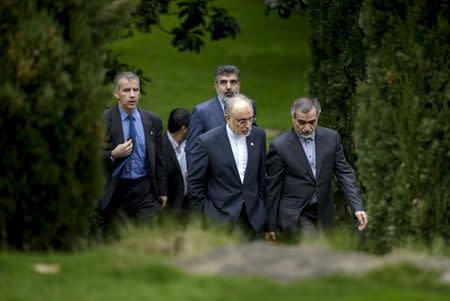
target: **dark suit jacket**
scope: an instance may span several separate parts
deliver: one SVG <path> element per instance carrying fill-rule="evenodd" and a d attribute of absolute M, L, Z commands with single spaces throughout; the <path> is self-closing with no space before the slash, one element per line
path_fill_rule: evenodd
<path fill-rule="evenodd" d="M 331 187 L 332 177 L 334 173 L 343 191 L 347 201 L 353 212 L 363 210 L 363 204 L 353 169 L 346 161 L 338 133 L 330 129 L 318 127 L 315 134 L 316 152 L 316 179 L 314 176 L 298 136 L 294 129 L 283 134 L 270 144 L 267 160 L 267 191 L 266 202 L 268 210 L 268 228 L 272 231 L 278 228 L 283 232 L 289 232 L 298 230 L 298 222 L 299 216 L 309 200 L 316 194 L 318 205 L 318 221 L 324 229 L 329 229 L 333 226 L 334 206 Z"/>
<path fill-rule="evenodd" d="M 254 127 L 247 138 L 248 160 L 243 184 L 241 182 L 227 134 L 225 124 L 199 136 L 192 150 L 192 162 L 188 177 L 189 199 L 191 206 L 194 210 L 200 211 L 207 217 L 219 224 L 229 224 L 234 225 L 238 219 L 244 201 L 250 222 L 257 234 L 262 231 L 266 220 L 266 209 L 264 204 L 265 190 L 265 134 L 264 130 Z"/>
<path fill-rule="evenodd" d="M 220 101 L 217 96 L 216 96 L 194 107 L 192 111 L 191 118 L 189 126 L 189 131 L 187 140 L 186 145 L 186 149 L 187 163 L 189 167 L 190 161 L 191 151 L 197 137 L 206 132 L 214 128 L 226 123 L 223 110 L 220 104 Z M 256 103 L 252 99 L 253 112 L 256 117 Z M 256 126 L 256 123 L 253 124 Z"/>
<path fill-rule="evenodd" d="M 169 208 L 183 208 L 188 204 L 183 204 L 184 196 L 184 182 L 180 166 L 174 149 L 168 137 L 167 132 L 163 134 L 163 141 L 165 153 L 166 163 L 167 179 L 168 195 L 168 204 L 167 204 Z"/>
<path fill-rule="evenodd" d="M 162 124 L 160 118 L 151 112 L 144 111 L 139 109 L 143 125 L 146 142 L 146 147 L 147 157 L 146 155 L 148 174 L 150 177 L 155 196 L 163 196 L 167 195 L 167 185 L 165 165 L 165 161 L 162 142 Z M 107 127 L 107 142 L 105 150 L 103 152 L 103 160 L 106 167 L 107 177 L 107 184 L 104 195 L 99 199 L 98 204 L 99 209 L 104 210 L 108 205 L 114 192 L 116 185 L 118 181 L 118 177 L 112 177 L 112 173 L 124 158 L 111 161 L 111 151 L 119 144 L 124 142 L 123 130 L 118 105 L 116 105 L 104 112 L 104 117 Z"/>

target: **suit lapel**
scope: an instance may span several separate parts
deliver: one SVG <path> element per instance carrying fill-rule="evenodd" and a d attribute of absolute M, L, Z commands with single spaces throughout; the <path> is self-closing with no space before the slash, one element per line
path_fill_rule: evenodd
<path fill-rule="evenodd" d="M 178 161 L 175 151 L 170 140 L 167 135 L 171 135 L 167 132 L 164 135 L 165 145 L 166 143 L 166 148 L 167 148 L 170 160 L 172 160 L 174 164 L 180 172 L 181 174 L 181 168 Z"/>
<path fill-rule="evenodd" d="M 148 114 L 142 114 L 140 110 L 139 111 L 143 125 L 145 141 L 146 144 L 147 158 L 149 162 L 152 174 L 155 174 L 155 148 L 154 135 L 152 127 L 152 120 L 146 115 Z"/>
<path fill-rule="evenodd" d="M 111 129 L 111 133 L 113 140 L 113 144 L 112 148 L 114 148 L 119 144 L 124 143 L 124 136 L 123 131 L 122 122 L 118 105 L 116 105 L 111 112 L 113 113 L 110 116 L 108 127 L 109 128 Z"/>
<path fill-rule="evenodd" d="M 226 127 L 227 126 L 222 126 L 223 130 L 221 131 L 221 135 L 219 139 L 219 147 L 223 153 L 224 157 L 226 160 L 228 165 L 232 166 L 231 167 L 232 172 L 238 182 L 241 183 L 241 182 L 239 174 L 234 157 L 229 139 L 227 134 Z"/>
<path fill-rule="evenodd" d="M 319 179 L 321 169 L 324 157 L 324 153 L 323 150 L 325 150 L 326 144 L 325 138 L 321 129 L 319 127 L 316 129 L 315 136 L 315 140 L 316 160 L 316 179 Z"/>
<path fill-rule="evenodd" d="M 217 96 L 216 96 L 213 102 L 213 107 L 212 114 L 214 118 L 218 121 L 218 124 L 224 124 L 225 122 L 224 112 L 221 106 L 220 101 Z"/>
<path fill-rule="evenodd" d="M 249 173 L 253 171 L 256 168 L 255 163 L 257 160 L 257 153 L 258 147 L 256 147 L 254 131 L 251 131 L 249 136 L 246 138 L 247 146 L 247 155 L 248 153 L 247 160 L 247 164 L 245 172 L 244 181 L 245 184 L 248 181 L 249 177 Z"/>
<path fill-rule="evenodd" d="M 310 165 L 308 161 L 304 150 L 302 146 L 298 136 L 294 129 L 292 129 L 289 136 L 289 149 L 290 147 L 292 154 L 293 152 L 293 157 L 297 157 L 298 161 L 300 162 L 304 169 L 314 182 L 315 181 L 315 177 L 314 176 Z"/>

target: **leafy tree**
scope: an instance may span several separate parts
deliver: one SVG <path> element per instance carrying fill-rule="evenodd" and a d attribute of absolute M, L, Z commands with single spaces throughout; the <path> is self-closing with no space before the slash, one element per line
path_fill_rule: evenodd
<path fill-rule="evenodd" d="M 365 33 L 368 50 L 367 57 L 367 83 L 361 86 L 358 92 L 360 108 L 358 112 L 355 133 L 355 140 L 357 144 L 358 164 L 362 181 L 367 189 L 366 197 L 371 218 L 371 224 L 366 246 L 379 252 L 387 252 L 393 247 L 413 242 L 432 246 L 435 241 L 449 242 L 450 234 L 450 151 L 450 106 L 449 65 L 450 41 L 449 6 L 448 1 L 375 1 L 365 1 L 362 9 L 361 22 Z"/>
<path fill-rule="evenodd" d="M 0 63 L 2 70 L 0 77 L 0 125 L 3 130 L 0 140 L 1 153 L 0 160 L 0 245 L 6 245 L 22 249 L 69 249 L 78 247 L 88 234 L 97 198 L 103 189 L 103 169 L 101 161 L 101 142 L 104 136 L 101 114 L 109 98 L 110 90 L 105 88 L 106 76 L 112 76 L 121 69 L 131 67 L 120 63 L 116 56 L 107 51 L 105 45 L 128 30 L 150 31 L 151 26 L 159 23 L 159 14 L 168 13 L 169 1 L 157 0 L 95 0 L 67 0 L 63 1 L 23 0 L 24 1 L 0 1 Z M 172 31 L 175 46 L 181 50 L 199 51 L 203 45 L 201 36 L 209 31 L 213 40 L 235 35 L 238 30 L 237 22 L 222 9 L 208 6 L 209 0 L 178 1 L 179 15 L 183 22 Z"/>
<path fill-rule="evenodd" d="M 269 0 L 265 2 L 269 10 L 273 10 L 281 17 L 288 17 L 294 12 L 298 13 L 305 12 L 309 15 L 310 33 L 309 41 L 311 49 L 311 56 L 312 64 L 307 76 L 308 94 L 319 99 L 323 108 L 323 112 L 320 118 L 320 124 L 337 130 L 341 136 L 347 159 L 353 166 L 356 160 L 355 148 L 352 133 L 354 129 L 354 119 L 358 106 L 354 97 L 356 90 L 357 84 L 365 79 L 365 49 L 363 43 L 363 32 L 359 26 L 358 21 L 362 0 L 314 0 L 310 1 L 296 0 Z M 337 195 L 338 202 L 337 213 L 338 220 L 343 219 L 348 216 L 342 194 Z"/>

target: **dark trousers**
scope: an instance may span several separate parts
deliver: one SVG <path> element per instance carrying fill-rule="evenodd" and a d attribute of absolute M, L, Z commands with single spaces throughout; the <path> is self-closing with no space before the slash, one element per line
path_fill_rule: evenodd
<path fill-rule="evenodd" d="M 252 241 L 258 239 L 261 235 L 261 233 L 256 233 L 256 232 L 250 222 L 249 219 L 246 206 L 244 202 L 238 219 L 237 224 L 234 231 L 238 231 L 243 234 L 243 235 L 248 241 Z"/>
<path fill-rule="evenodd" d="M 105 230 L 108 231 L 112 224 L 122 223 L 129 219 L 139 222 L 148 223 L 152 222 L 162 209 L 161 203 L 153 191 L 149 176 L 136 179 L 123 179 L 119 180 L 110 202 L 106 209 L 102 212 Z"/>
<path fill-rule="evenodd" d="M 313 203 L 315 204 L 311 204 L 307 205 L 301 214 L 298 223 L 301 236 L 306 237 L 312 237 L 317 235 L 317 231 L 318 211 L 318 203 Z"/>

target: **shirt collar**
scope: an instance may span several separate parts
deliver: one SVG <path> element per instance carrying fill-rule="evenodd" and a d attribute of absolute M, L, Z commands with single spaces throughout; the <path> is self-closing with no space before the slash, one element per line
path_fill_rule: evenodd
<path fill-rule="evenodd" d="M 306 141 L 306 138 L 302 137 L 300 133 L 297 131 L 295 131 L 297 135 L 301 141 Z M 309 138 L 310 139 L 313 141 L 315 140 L 315 130 Z"/>
<path fill-rule="evenodd" d="M 134 120 L 138 120 L 139 116 L 138 116 L 139 114 L 137 109 L 134 109 L 132 113 L 131 114 L 126 111 L 119 105 L 119 109 L 121 118 L 122 121 L 126 119 L 129 115 L 131 115 L 136 119 Z"/>
<path fill-rule="evenodd" d="M 247 139 L 245 138 L 249 135 L 239 135 L 234 133 L 229 126 L 227 122 L 226 127 L 226 129 L 228 136 L 234 140 Z"/>

